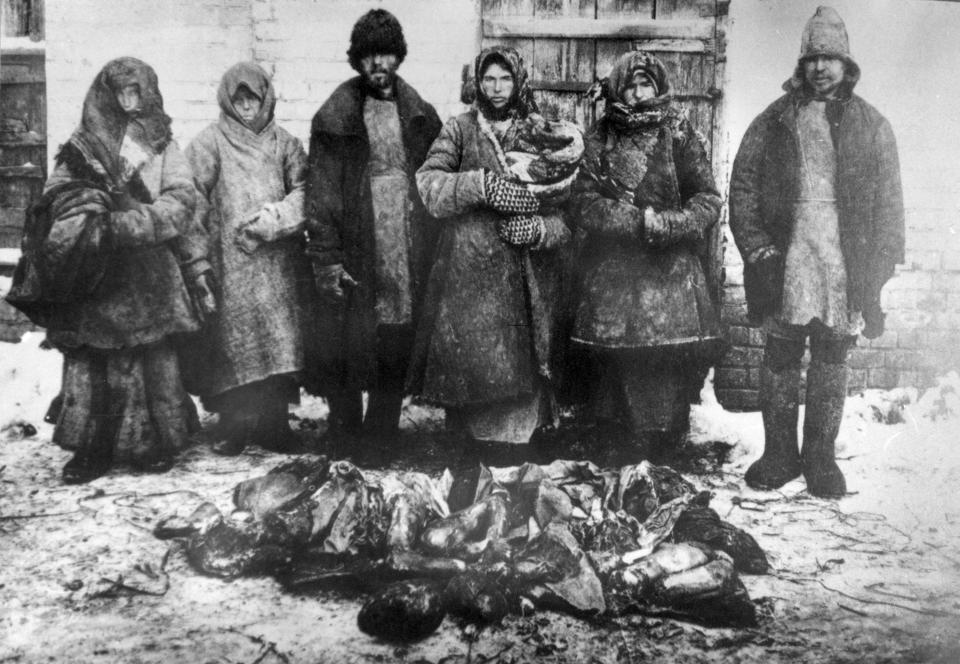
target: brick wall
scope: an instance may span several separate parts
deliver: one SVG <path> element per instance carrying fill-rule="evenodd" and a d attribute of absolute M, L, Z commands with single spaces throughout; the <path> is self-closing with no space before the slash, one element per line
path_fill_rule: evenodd
<path fill-rule="evenodd" d="M 856 91 L 888 118 L 897 137 L 906 211 L 907 236 L 906 262 L 882 291 L 882 305 L 887 314 L 885 335 L 871 341 L 861 339 L 851 358 L 851 390 L 927 384 L 932 377 L 960 367 L 957 338 L 960 327 L 960 162 L 957 158 L 960 130 L 956 110 L 960 95 L 954 79 L 960 67 L 960 53 L 955 46 L 960 24 L 960 5 L 944 2 L 892 2 L 868 0 L 835 0 L 831 3 L 845 20 L 854 56 L 864 72 Z M 725 125 L 733 157 L 748 123 L 781 93 L 780 86 L 795 66 L 803 26 L 821 1 L 815 0 L 737 0 L 731 4 L 727 73 Z M 729 408 L 755 408 L 764 335 L 746 325 L 740 257 L 731 239 L 727 253 L 727 285 L 724 314 L 733 348 L 717 370 L 716 384 L 720 401 Z"/>
<path fill-rule="evenodd" d="M 383 7 L 394 13 L 403 25 L 409 53 L 399 73 L 435 106 L 443 119 L 459 111 L 460 66 L 473 58 L 479 45 L 479 6 L 477 0 L 397 0 L 380 2 L 349 0 L 128 0 L 112 3 L 101 0 L 47 0 L 47 66 L 50 157 L 76 126 L 85 92 L 104 62 L 124 54 L 141 58 L 156 69 L 168 114 L 173 118 L 174 135 L 182 146 L 220 114 L 214 95 L 223 72 L 237 61 L 255 59 L 273 75 L 278 96 L 277 121 L 307 143 L 311 116 L 338 84 L 355 74 L 347 64 L 346 52 L 353 23 L 370 8 Z"/>

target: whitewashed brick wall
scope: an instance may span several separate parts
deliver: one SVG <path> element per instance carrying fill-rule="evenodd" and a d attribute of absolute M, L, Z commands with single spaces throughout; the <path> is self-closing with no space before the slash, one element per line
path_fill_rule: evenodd
<path fill-rule="evenodd" d="M 384 7 L 396 15 L 404 28 L 409 53 L 399 72 L 444 118 L 459 112 L 460 66 L 473 58 L 479 45 L 479 0 L 186 0 L 47 0 L 47 70 L 50 159 L 78 122 L 82 100 L 94 76 L 108 60 L 123 55 L 138 56 L 156 69 L 176 139 L 183 145 L 219 115 L 215 94 L 222 72 L 238 61 L 254 59 L 273 74 L 278 97 L 277 120 L 306 143 L 312 115 L 338 84 L 355 74 L 347 63 L 350 30 L 357 19 L 370 8 Z"/>

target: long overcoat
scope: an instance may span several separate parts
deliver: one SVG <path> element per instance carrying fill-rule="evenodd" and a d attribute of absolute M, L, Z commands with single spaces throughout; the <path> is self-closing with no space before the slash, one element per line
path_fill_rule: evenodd
<path fill-rule="evenodd" d="M 475 109 L 447 121 L 416 177 L 427 210 L 440 220 L 441 226 L 435 261 L 429 279 L 409 373 L 408 388 L 430 402 L 450 407 L 497 402 L 535 393 L 538 380 L 549 377 L 554 334 L 561 259 L 559 249 L 569 242 L 570 232 L 560 212 L 542 212 L 546 228 L 539 245 L 530 250 L 507 244 L 497 235 L 496 223 L 500 216 L 484 205 L 483 169 L 503 172 L 491 139 L 480 130 Z"/>
<path fill-rule="evenodd" d="M 199 341 L 203 356 L 190 352 L 192 366 L 185 366 L 190 390 L 209 397 L 227 390 L 278 375 L 300 372 L 306 368 L 305 345 L 312 293 L 312 278 L 304 250 L 303 193 L 306 156 L 300 141 L 272 121 L 257 134 L 224 113 L 218 122 L 204 129 L 188 146 L 187 153 L 201 197 L 200 211 L 210 238 L 210 256 L 218 289 L 218 314 Z M 265 204 L 273 204 L 277 216 L 270 230 L 271 241 L 261 243 L 249 254 L 235 243 L 239 227 Z"/>
<path fill-rule="evenodd" d="M 884 327 L 879 295 L 883 286 L 894 273 L 895 264 L 903 262 L 905 233 L 903 204 L 897 147 L 890 123 L 872 106 L 852 92 L 845 98 L 827 103 L 827 113 L 837 157 L 836 197 L 838 210 L 840 242 L 846 270 L 848 308 L 862 312 L 868 328 L 878 335 Z M 786 256 L 795 223 L 793 209 L 798 190 L 801 157 L 797 124 L 797 107 L 804 99 L 797 75 L 784 85 L 788 92 L 765 109 L 749 126 L 733 164 L 730 189 L 730 226 L 741 254 L 747 256 L 764 246 L 773 246 Z M 744 279 L 749 315 L 756 323 L 779 309 L 779 297 L 769 298 L 766 294 L 783 292 L 783 272 L 777 273 L 772 283 L 763 282 L 752 264 L 745 260 Z"/>
<path fill-rule="evenodd" d="M 376 378 L 376 254 L 373 205 L 369 181 L 369 140 L 364 122 L 363 109 L 365 94 L 361 77 L 354 77 L 339 86 L 317 112 L 312 121 L 306 188 L 305 213 L 309 239 L 307 253 L 316 265 L 342 264 L 359 285 L 347 290 L 345 301 L 341 306 L 322 306 L 317 325 L 316 365 L 311 372 L 319 390 L 371 387 Z M 409 199 L 413 205 L 410 220 L 410 266 L 413 295 L 413 320 L 417 320 L 422 293 L 436 238 L 436 225 L 423 207 L 413 175 L 423 162 L 430 146 L 440 130 L 441 123 L 433 107 L 422 99 L 414 89 L 398 76 L 396 83 L 396 98 L 410 181 Z"/>
<path fill-rule="evenodd" d="M 584 235 L 578 261 L 579 281 L 571 340 L 585 346 L 610 349 L 639 349 L 719 340 L 719 316 L 716 303 L 711 300 L 702 261 L 709 231 L 717 221 L 721 204 L 703 144 L 688 122 L 672 107 L 661 121 L 644 128 L 625 129 L 602 117 L 585 136 L 586 166 L 576 184 L 573 199 L 576 224 Z M 647 243 L 644 232 L 644 211 L 647 206 L 669 218 L 669 232 L 655 244 Z M 636 194 L 630 203 L 607 196 L 590 174 L 613 177 Z"/>

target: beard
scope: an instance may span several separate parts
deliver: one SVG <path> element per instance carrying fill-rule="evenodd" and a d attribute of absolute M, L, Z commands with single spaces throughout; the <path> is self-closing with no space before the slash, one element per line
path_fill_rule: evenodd
<path fill-rule="evenodd" d="M 382 68 L 377 68 L 367 72 L 363 72 L 363 80 L 368 93 L 377 98 L 382 99 L 392 97 L 397 76 L 396 72 Z"/>

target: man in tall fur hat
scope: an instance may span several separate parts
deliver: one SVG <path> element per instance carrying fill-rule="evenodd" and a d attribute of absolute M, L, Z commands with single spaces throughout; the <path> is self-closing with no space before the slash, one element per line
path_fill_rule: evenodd
<path fill-rule="evenodd" d="M 846 493 L 845 479 L 835 460 L 835 444 L 846 396 L 848 355 L 859 334 L 872 339 L 883 333 L 884 316 L 880 308 L 880 290 L 904 258 L 904 217 L 897 150 L 890 124 L 879 112 L 853 92 L 861 71 L 851 55 L 845 25 L 834 9 L 820 6 L 803 31 L 800 56 L 793 76 L 783 85 L 786 93 L 760 114 L 747 130 L 734 163 L 730 190 L 730 225 L 745 262 L 744 278 L 749 314 L 755 322 L 763 321 L 767 334 L 761 377 L 760 399 L 765 431 L 765 453 L 746 473 L 746 483 L 756 489 L 775 489 L 803 473 L 810 494 L 838 498 Z M 807 374 L 802 450 L 798 452 L 797 428 L 801 361 L 807 336 L 810 340 L 811 359 Z"/>
<path fill-rule="evenodd" d="M 330 424 L 333 435 L 364 433 L 368 440 L 386 441 L 396 433 L 401 409 L 404 382 L 422 290 L 434 241 L 434 228 L 418 194 L 414 176 L 441 127 L 436 111 L 396 73 L 408 51 L 399 21 L 386 10 L 373 9 L 359 19 L 352 31 L 348 53 L 350 65 L 360 74 L 340 85 L 313 117 L 309 155 L 305 212 L 315 279 L 323 307 L 316 373 L 319 391 L 327 396 L 330 406 Z M 369 392 L 368 408 L 363 416 L 362 389 Z"/>

